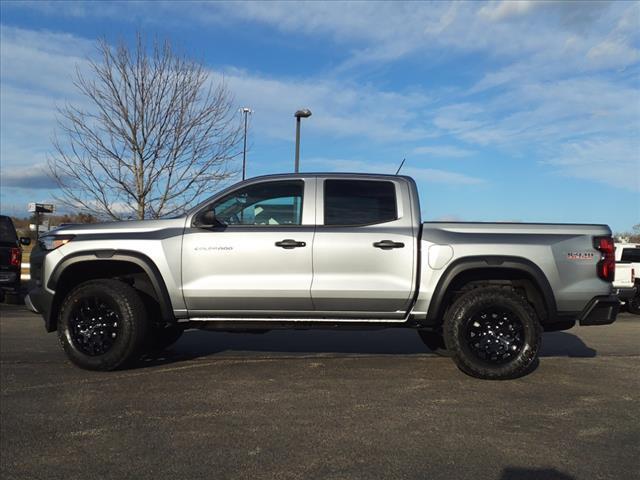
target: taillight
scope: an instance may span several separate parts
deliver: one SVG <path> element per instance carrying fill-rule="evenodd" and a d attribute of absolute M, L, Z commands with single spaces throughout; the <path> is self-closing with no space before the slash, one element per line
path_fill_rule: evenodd
<path fill-rule="evenodd" d="M 615 273 L 615 251 L 614 242 L 612 237 L 594 237 L 594 247 L 601 252 L 602 256 L 597 265 L 597 273 L 600 278 L 608 282 L 613 282 Z"/>
<path fill-rule="evenodd" d="M 21 252 L 20 248 L 11 248 L 10 251 L 10 265 L 20 267 L 21 263 Z"/>

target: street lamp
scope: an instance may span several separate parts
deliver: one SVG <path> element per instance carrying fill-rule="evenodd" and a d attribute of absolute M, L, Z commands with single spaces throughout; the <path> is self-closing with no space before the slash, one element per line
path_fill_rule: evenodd
<path fill-rule="evenodd" d="M 242 176 L 242 180 L 245 180 L 246 172 L 246 160 L 247 138 L 247 119 L 248 115 L 254 113 L 251 109 L 247 107 L 242 107 L 239 111 L 244 114 L 244 138 L 243 157 Z"/>
<path fill-rule="evenodd" d="M 296 111 L 294 115 L 296 118 L 296 140 L 295 163 L 295 173 L 298 173 L 299 169 L 299 160 L 300 138 L 300 128 L 301 118 L 307 118 L 311 116 L 312 112 L 307 108 Z"/>

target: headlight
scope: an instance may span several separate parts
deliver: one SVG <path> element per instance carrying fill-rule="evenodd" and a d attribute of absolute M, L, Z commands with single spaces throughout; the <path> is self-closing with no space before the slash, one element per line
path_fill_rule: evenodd
<path fill-rule="evenodd" d="M 56 249 L 62 246 L 70 241 L 74 238 L 74 235 L 47 235 L 49 236 L 44 236 L 39 239 L 39 243 L 42 248 L 47 251 Z"/>

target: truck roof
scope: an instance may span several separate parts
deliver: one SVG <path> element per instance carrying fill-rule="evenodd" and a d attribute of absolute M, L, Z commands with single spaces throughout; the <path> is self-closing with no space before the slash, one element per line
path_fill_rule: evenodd
<path fill-rule="evenodd" d="M 298 173 L 286 173 L 270 174 L 247 178 L 244 182 L 252 181 L 260 179 L 295 178 L 324 177 L 341 177 L 345 176 L 356 177 L 395 179 L 401 178 L 413 181 L 412 177 L 405 175 L 399 175 L 379 173 L 368 173 L 346 172 L 300 172 Z"/>

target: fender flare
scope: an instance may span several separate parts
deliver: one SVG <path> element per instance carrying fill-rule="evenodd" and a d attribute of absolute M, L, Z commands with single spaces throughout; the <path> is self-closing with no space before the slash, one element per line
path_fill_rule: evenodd
<path fill-rule="evenodd" d="M 522 257 L 495 255 L 497 256 L 481 256 L 463 257 L 453 262 L 445 271 L 439 280 L 431 300 L 426 317 L 428 323 L 438 322 L 444 312 L 444 302 L 447 292 L 453 281 L 457 276 L 465 272 L 478 269 L 505 270 L 515 270 L 523 273 L 530 277 L 541 292 L 548 314 L 548 318 L 551 322 L 557 315 L 557 308 L 554 293 L 546 276 L 539 266 L 527 259 Z"/>
<path fill-rule="evenodd" d="M 157 296 L 163 320 L 170 322 L 174 322 L 175 318 L 169 294 L 163 278 L 159 270 L 153 261 L 145 255 L 138 252 L 125 250 L 114 250 L 98 250 L 78 252 L 65 257 L 62 261 L 57 264 L 49 278 L 47 285 L 48 289 L 54 291 L 59 280 L 66 269 L 75 264 L 86 262 L 115 261 L 131 263 L 141 268 L 150 280 L 153 289 Z"/>

